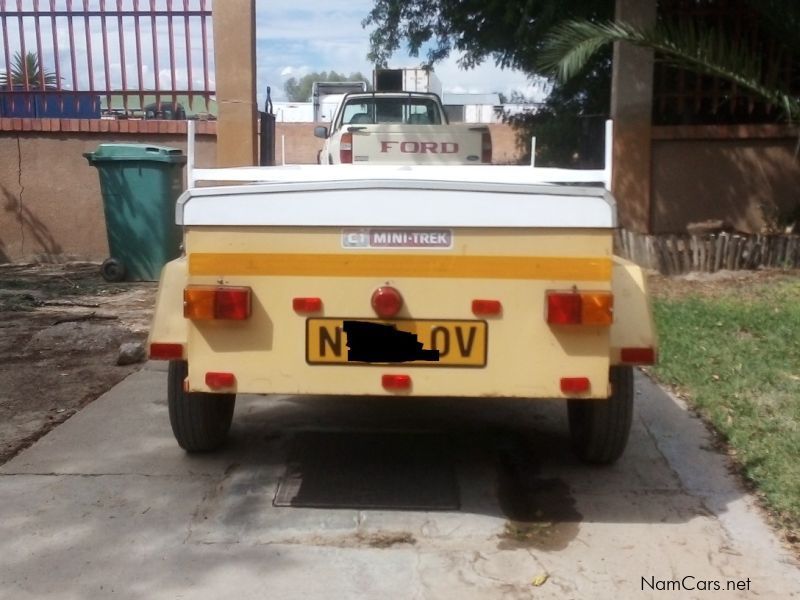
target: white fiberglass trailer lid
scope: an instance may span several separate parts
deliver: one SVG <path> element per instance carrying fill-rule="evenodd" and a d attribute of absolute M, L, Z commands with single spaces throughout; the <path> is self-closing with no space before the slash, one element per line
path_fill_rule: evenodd
<path fill-rule="evenodd" d="M 248 185 L 195 188 L 184 193 L 177 205 L 177 223 L 186 226 L 222 225 L 255 226 L 429 226 L 513 228 L 536 227 L 565 228 L 611 228 L 616 226 L 616 213 L 613 198 L 602 188 L 548 185 L 492 177 L 493 182 L 474 177 L 466 181 L 458 176 L 468 174 L 459 167 L 434 168 L 442 179 L 425 176 L 413 170 L 392 172 L 381 168 L 356 169 L 351 167 L 326 166 L 313 174 L 327 177 L 298 177 L 298 169 L 278 167 L 263 168 L 278 181 Z M 493 167 L 470 169 L 474 171 L 495 171 Z M 520 171 L 530 172 L 530 168 L 518 167 Z M 354 172 L 341 176 L 344 170 Z M 330 177 L 335 171 L 340 177 Z"/>

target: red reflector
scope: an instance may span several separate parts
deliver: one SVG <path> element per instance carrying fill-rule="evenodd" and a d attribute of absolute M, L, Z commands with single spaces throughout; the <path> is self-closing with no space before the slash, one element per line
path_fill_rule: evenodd
<path fill-rule="evenodd" d="M 647 348 L 621 348 L 621 362 L 628 364 L 653 365 L 656 361 L 656 353 L 654 348 L 645 347 Z"/>
<path fill-rule="evenodd" d="M 472 300 L 472 312 L 476 315 L 499 315 L 502 311 L 502 305 L 500 301 L 494 300 Z"/>
<path fill-rule="evenodd" d="M 583 393 L 589 391 L 590 387 L 590 380 L 586 377 L 567 377 L 561 378 L 560 383 L 561 391 L 566 394 Z"/>
<path fill-rule="evenodd" d="M 322 302 L 321 298 L 313 297 L 297 297 L 293 299 L 293 308 L 296 312 L 305 313 L 312 313 L 321 311 L 322 307 Z"/>
<path fill-rule="evenodd" d="M 183 358 L 183 344 L 167 343 L 150 343 L 149 357 L 153 360 L 179 360 Z"/>
<path fill-rule="evenodd" d="M 403 300 L 398 290 L 392 287 L 386 286 L 376 289 L 372 296 L 371 303 L 373 308 L 380 318 L 390 318 L 395 316 L 399 312 L 403 305 Z"/>
<path fill-rule="evenodd" d="M 565 293 L 549 292 L 547 295 L 547 322 L 551 324 L 564 325 L 581 323 L 582 304 L 582 300 L 580 295 L 576 293 Z"/>
<path fill-rule="evenodd" d="M 233 373 L 217 372 L 207 372 L 205 376 L 205 382 L 208 387 L 212 389 L 219 389 L 230 388 L 235 385 L 235 377 Z"/>
<path fill-rule="evenodd" d="M 392 375 L 386 374 L 382 376 L 382 384 L 385 389 L 390 390 L 406 390 L 411 388 L 411 378 L 407 375 Z"/>

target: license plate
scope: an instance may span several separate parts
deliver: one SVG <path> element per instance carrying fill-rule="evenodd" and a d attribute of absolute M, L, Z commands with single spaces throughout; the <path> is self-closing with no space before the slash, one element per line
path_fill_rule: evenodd
<path fill-rule="evenodd" d="M 341 364 L 354 365 L 377 364 L 408 364 L 416 366 L 443 366 L 482 367 L 486 365 L 487 355 L 487 325 L 486 321 L 464 320 L 402 320 L 384 321 L 373 319 L 313 318 L 306 320 L 306 361 L 310 364 Z"/>

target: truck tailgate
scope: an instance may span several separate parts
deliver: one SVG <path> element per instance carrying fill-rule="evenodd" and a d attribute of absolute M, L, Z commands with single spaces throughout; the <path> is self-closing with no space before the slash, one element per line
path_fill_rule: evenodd
<path fill-rule="evenodd" d="M 482 135 L 489 129 L 479 126 L 380 124 L 376 125 L 352 126 L 347 128 L 353 135 L 353 163 L 368 164 L 461 164 L 480 163 L 482 155 Z"/>

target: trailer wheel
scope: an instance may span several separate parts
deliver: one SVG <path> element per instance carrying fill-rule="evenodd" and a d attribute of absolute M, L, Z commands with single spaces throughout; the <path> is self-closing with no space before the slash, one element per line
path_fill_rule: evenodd
<path fill-rule="evenodd" d="M 568 411 L 570 435 L 573 450 L 580 459 L 593 464 L 611 464 L 621 456 L 626 446 L 632 422 L 633 404 L 633 372 L 632 367 L 613 366 L 610 370 L 611 396 L 605 400 L 568 400 Z"/>
<path fill-rule="evenodd" d="M 168 403 L 170 423 L 175 437 L 180 447 L 189 452 L 209 451 L 218 448 L 226 439 L 230 429 L 235 402 L 236 394 L 189 393 L 184 391 L 183 383 L 189 370 L 186 361 L 170 361 L 168 372 Z"/>
<path fill-rule="evenodd" d="M 124 263 L 117 259 L 112 257 L 103 261 L 100 268 L 100 273 L 103 279 L 108 282 L 120 282 L 124 280 L 126 275 L 126 269 Z"/>

